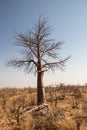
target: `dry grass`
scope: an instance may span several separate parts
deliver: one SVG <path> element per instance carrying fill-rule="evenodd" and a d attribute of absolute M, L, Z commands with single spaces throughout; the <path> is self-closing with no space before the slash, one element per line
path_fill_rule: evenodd
<path fill-rule="evenodd" d="M 56 88 L 48 87 L 46 89 L 46 96 L 47 102 L 49 105 L 49 111 L 48 109 L 44 109 L 34 113 L 30 114 L 22 114 L 24 113 L 28 110 L 35 106 L 36 106 L 36 89 L 29 88 L 19 89 L 14 88 L 14 89 L 9 88 L 1 89 L 0 90 L 0 130 L 86 130 L 87 128 L 87 87 L 85 86 L 68 86 L 60 85 L 60 87 L 54 87 Z"/>

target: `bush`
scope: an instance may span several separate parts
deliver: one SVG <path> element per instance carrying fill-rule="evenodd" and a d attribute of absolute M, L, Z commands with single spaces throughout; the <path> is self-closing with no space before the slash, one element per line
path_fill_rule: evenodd
<path fill-rule="evenodd" d="M 75 130 L 75 125 L 72 120 L 68 120 L 64 119 L 61 118 L 60 120 L 59 117 L 58 117 L 54 115 L 52 115 L 48 113 L 48 115 L 42 116 L 40 116 L 40 115 L 35 118 L 37 119 L 34 119 L 34 123 L 32 129 L 33 130 Z"/>

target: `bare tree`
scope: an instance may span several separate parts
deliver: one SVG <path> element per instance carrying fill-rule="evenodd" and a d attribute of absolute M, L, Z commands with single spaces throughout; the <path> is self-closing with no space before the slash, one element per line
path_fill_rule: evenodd
<path fill-rule="evenodd" d="M 70 58 L 69 57 L 62 59 L 59 58 L 59 50 L 61 50 L 61 47 L 62 43 L 60 42 L 55 43 L 55 41 L 49 37 L 50 35 L 51 29 L 48 23 L 47 19 L 43 18 L 40 17 L 37 23 L 33 25 L 33 26 L 32 30 L 30 30 L 24 33 L 17 33 L 16 40 L 17 41 L 16 44 L 17 45 L 23 48 L 22 52 L 23 56 L 21 59 L 15 59 L 11 60 L 7 63 L 9 66 L 21 68 L 24 67 L 24 71 L 28 72 L 26 73 L 35 72 L 37 75 L 37 105 L 39 105 L 46 102 L 45 95 L 44 87 L 43 82 L 43 76 L 45 71 L 50 70 L 54 70 L 54 68 L 59 67 L 61 69 L 63 69 L 64 66 L 66 61 Z"/>

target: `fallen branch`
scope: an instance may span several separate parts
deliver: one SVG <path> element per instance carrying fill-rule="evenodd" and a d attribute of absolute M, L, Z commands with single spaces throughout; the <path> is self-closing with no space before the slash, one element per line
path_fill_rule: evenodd
<path fill-rule="evenodd" d="M 23 116 L 33 112 L 36 112 L 42 109 L 47 108 L 48 108 L 48 104 L 46 103 L 44 103 L 38 106 L 33 107 L 32 109 L 28 108 L 24 111 L 20 113 L 22 116 L 23 114 Z"/>
<path fill-rule="evenodd" d="M 44 103 L 40 105 L 35 107 L 28 111 L 26 111 L 30 113 L 33 112 L 38 111 L 46 107 L 48 108 L 48 104 Z"/>

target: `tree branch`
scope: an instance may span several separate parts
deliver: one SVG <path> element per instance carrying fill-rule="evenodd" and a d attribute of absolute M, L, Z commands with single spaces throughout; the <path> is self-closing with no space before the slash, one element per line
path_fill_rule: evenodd
<path fill-rule="evenodd" d="M 7 63 L 7 67 L 8 66 L 21 67 L 23 64 L 28 63 L 34 63 L 35 66 L 37 66 L 37 64 L 34 60 L 30 59 L 32 60 L 11 60 Z"/>
<path fill-rule="evenodd" d="M 62 43 L 60 42 L 56 43 L 57 44 L 53 43 L 52 43 L 50 47 L 45 47 L 43 51 L 42 52 L 41 56 L 42 58 L 44 54 L 48 54 L 50 56 L 54 58 L 55 56 L 56 58 L 57 53 L 56 55 L 55 51 L 61 48 Z M 53 52 L 52 53 L 52 51 L 53 51 Z"/>
<path fill-rule="evenodd" d="M 64 67 L 65 63 L 69 58 L 70 60 L 70 56 L 68 57 L 63 60 L 61 60 L 57 62 L 48 62 L 42 65 L 44 66 L 41 67 L 46 68 L 52 69 L 52 68 L 60 66 L 60 67 Z"/>

